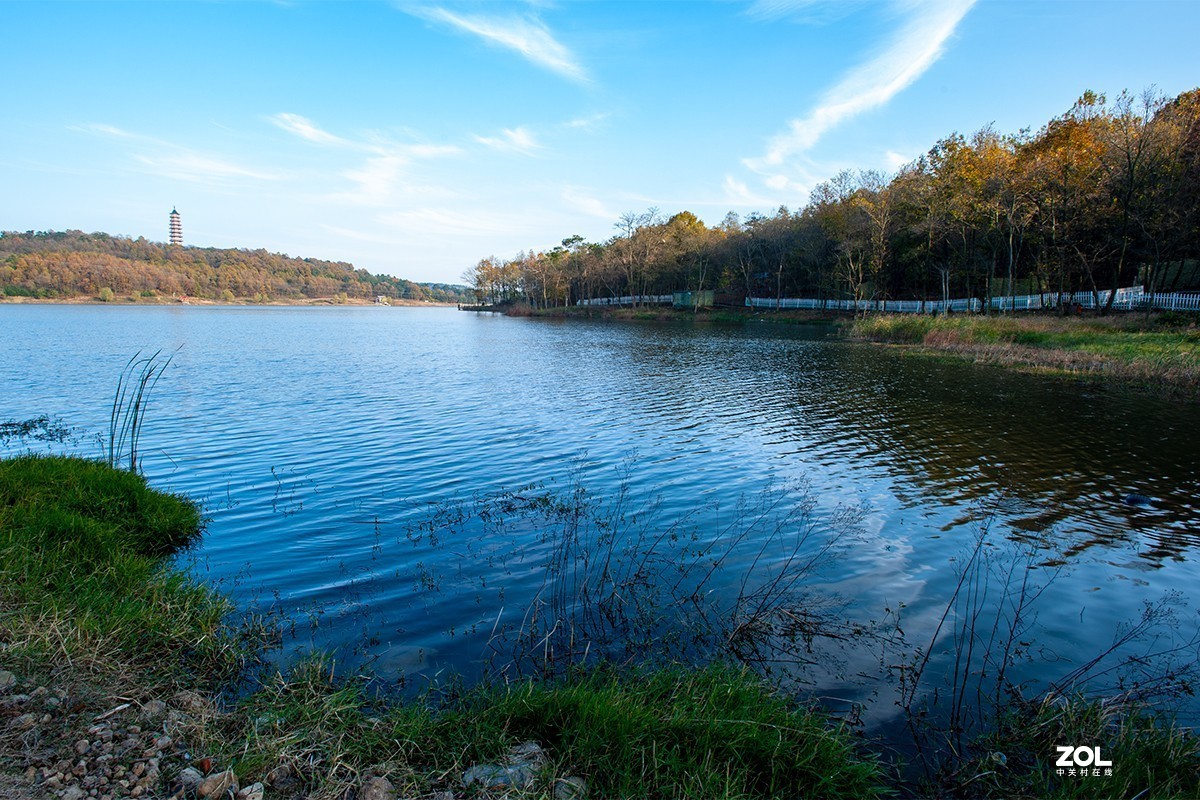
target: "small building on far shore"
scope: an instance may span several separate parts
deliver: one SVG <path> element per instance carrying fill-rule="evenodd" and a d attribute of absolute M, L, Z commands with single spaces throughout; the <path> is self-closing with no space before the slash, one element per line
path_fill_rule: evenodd
<path fill-rule="evenodd" d="M 714 290 L 688 291 L 677 291 L 673 293 L 673 307 L 682 309 L 685 308 L 711 308 L 714 304 Z"/>

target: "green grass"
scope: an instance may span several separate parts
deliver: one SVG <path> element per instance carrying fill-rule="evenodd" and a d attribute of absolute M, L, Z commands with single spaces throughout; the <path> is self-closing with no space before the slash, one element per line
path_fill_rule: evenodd
<path fill-rule="evenodd" d="M 386 764 L 391 782 L 412 792 L 438 786 L 441 775 L 449 787 L 470 763 L 495 763 L 512 746 L 530 740 L 542 744 L 551 762 L 537 796 L 550 795 L 554 776 L 584 776 L 591 796 L 637 798 L 879 797 L 888 794 L 879 764 L 856 753 L 852 736 L 820 714 L 784 701 L 747 672 L 722 668 L 665 670 L 642 674 L 624 674 L 604 669 L 578 673 L 553 682 L 528 681 L 473 689 L 433 709 L 419 702 L 383 706 L 373 702 L 361 684 L 333 681 L 327 663 L 309 660 L 243 702 L 241 719 L 254 720 L 238 759 L 238 771 L 256 775 L 282 764 L 303 776 L 309 790 L 329 791 L 352 777 Z"/>
<path fill-rule="evenodd" d="M 1040 316 L 963 316 L 881 315 L 857 320 L 846 329 L 849 337 L 873 341 L 921 346 L 926 349 L 947 352 L 985 362 L 1077 374 L 1084 373 L 1137 382 L 1161 382 L 1188 393 L 1200 393 L 1200 331 L 1189 317 L 1167 314 L 1149 318 L 1142 315 L 1128 315 L 1103 318 L 1067 318 Z"/>
<path fill-rule="evenodd" d="M 49 653 L 72 660 L 89 661 L 102 652 L 119 651 L 137 663 L 179 663 L 180 652 L 216 656 L 222 649 L 221 623 L 230 606 L 224 599 L 163 566 L 163 557 L 194 540 L 202 529 L 202 517 L 196 505 L 184 498 L 151 489 L 141 476 L 82 458 L 26 455 L 0 461 L 0 596 L 6 609 L 1 630 L 16 650 L 36 659 Z"/>
<path fill-rule="evenodd" d="M 818 713 L 800 708 L 773 694 L 753 676 L 743 671 L 713 667 L 699 671 L 661 671 L 633 676 L 603 671 L 584 673 L 550 684 L 525 683 L 482 694 L 468 716 L 518 738 L 539 740 L 567 757 L 572 768 L 588 777 L 600 796 L 719 798 L 746 797 L 872 797 L 882 792 L 878 765 L 856 755 L 850 736 Z"/>
<path fill-rule="evenodd" d="M 969 795 L 984 798 L 1179 798 L 1200 798 L 1200 743 L 1194 735 L 1127 704 L 1058 697 L 1031 703 L 1013 703 L 992 732 L 975 743 L 973 757 L 960 764 L 956 775 L 946 777 L 944 789 L 970 787 Z M 1111 762 L 1112 775 L 1073 774 L 1068 767 L 1058 776 L 1058 745 L 1100 747 L 1100 757 Z"/>

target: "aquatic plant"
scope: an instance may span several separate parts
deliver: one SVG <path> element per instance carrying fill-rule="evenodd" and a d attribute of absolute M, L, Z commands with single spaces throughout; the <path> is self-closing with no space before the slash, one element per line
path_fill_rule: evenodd
<path fill-rule="evenodd" d="M 149 356 L 142 357 L 139 350 L 126 364 L 119 376 L 110 414 L 110 420 L 107 440 L 101 440 L 102 455 L 109 465 L 114 467 L 126 460 L 129 472 L 138 472 L 140 438 L 152 390 L 173 359 L 173 355 L 163 358 L 160 350 Z"/>

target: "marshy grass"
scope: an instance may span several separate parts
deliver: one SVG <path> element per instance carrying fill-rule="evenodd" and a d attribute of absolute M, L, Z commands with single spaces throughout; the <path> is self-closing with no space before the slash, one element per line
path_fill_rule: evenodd
<path fill-rule="evenodd" d="M 1118 698 L 1100 701 L 1051 693 L 1036 700 L 1011 702 L 992 731 L 972 744 L 969 755 L 952 775 L 943 776 L 943 788 L 959 787 L 953 793 L 983 798 L 1177 798 L 1181 800 L 1200 797 L 1200 740 L 1171 721 L 1148 713 L 1143 706 Z M 1111 767 L 1057 767 L 1060 746 L 1099 748 L 1100 758 L 1111 763 Z"/>
<path fill-rule="evenodd" d="M 1143 383 L 1162 382 L 1185 394 L 1200 394 L 1200 330 L 1189 316 L 1165 314 L 1154 317 L 1133 314 L 1109 317 L 1068 318 L 1045 316 L 970 316 L 878 315 L 856 320 L 848 328 L 849 337 L 872 341 L 920 346 L 925 349 L 950 353 L 977 361 L 1064 373 L 1093 375 Z"/>

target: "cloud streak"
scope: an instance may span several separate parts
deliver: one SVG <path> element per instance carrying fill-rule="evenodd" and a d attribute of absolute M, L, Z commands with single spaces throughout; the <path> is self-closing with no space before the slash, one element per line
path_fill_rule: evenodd
<path fill-rule="evenodd" d="M 883 105 L 917 80 L 942 56 L 947 42 L 976 0 L 910 0 L 901 6 L 907 13 L 907 18 L 897 33 L 878 55 L 852 69 L 823 95 L 819 103 L 805 116 L 791 121 L 786 132 L 772 138 L 763 156 L 744 160 L 745 165 L 760 173 L 769 173 L 792 157 L 810 150 L 831 129 L 860 114 Z M 812 3 L 798 3 L 807 8 Z"/>
<path fill-rule="evenodd" d="M 404 9 L 409 13 L 420 18 L 447 25 L 458 30 L 478 36 L 488 42 L 516 52 L 532 63 L 574 81 L 585 82 L 589 80 L 586 72 L 569 49 L 560 43 L 540 20 L 530 18 L 514 17 L 506 18 L 459 14 L 440 7 L 412 7 Z"/>
<path fill-rule="evenodd" d="M 541 146 L 530 131 L 523 127 L 518 127 L 514 129 L 504 129 L 499 137 L 492 137 L 474 136 L 476 141 L 495 150 L 517 152 L 528 155 L 541 148 Z"/>
<path fill-rule="evenodd" d="M 104 123 L 88 123 L 81 125 L 68 126 L 73 130 L 142 145 L 145 152 L 127 154 L 152 173 L 164 177 L 196 183 L 214 185 L 225 183 L 239 179 L 249 179 L 261 181 L 274 181 L 284 179 L 284 175 L 242 165 L 228 159 L 199 151 L 161 139 L 133 132 Z"/>
<path fill-rule="evenodd" d="M 311 120 L 299 115 L 290 113 L 278 113 L 268 118 L 270 122 L 283 130 L 294 134 L 313 143 L 343 147 L 357 147 L 354 143 L 318 128 Z"/>

